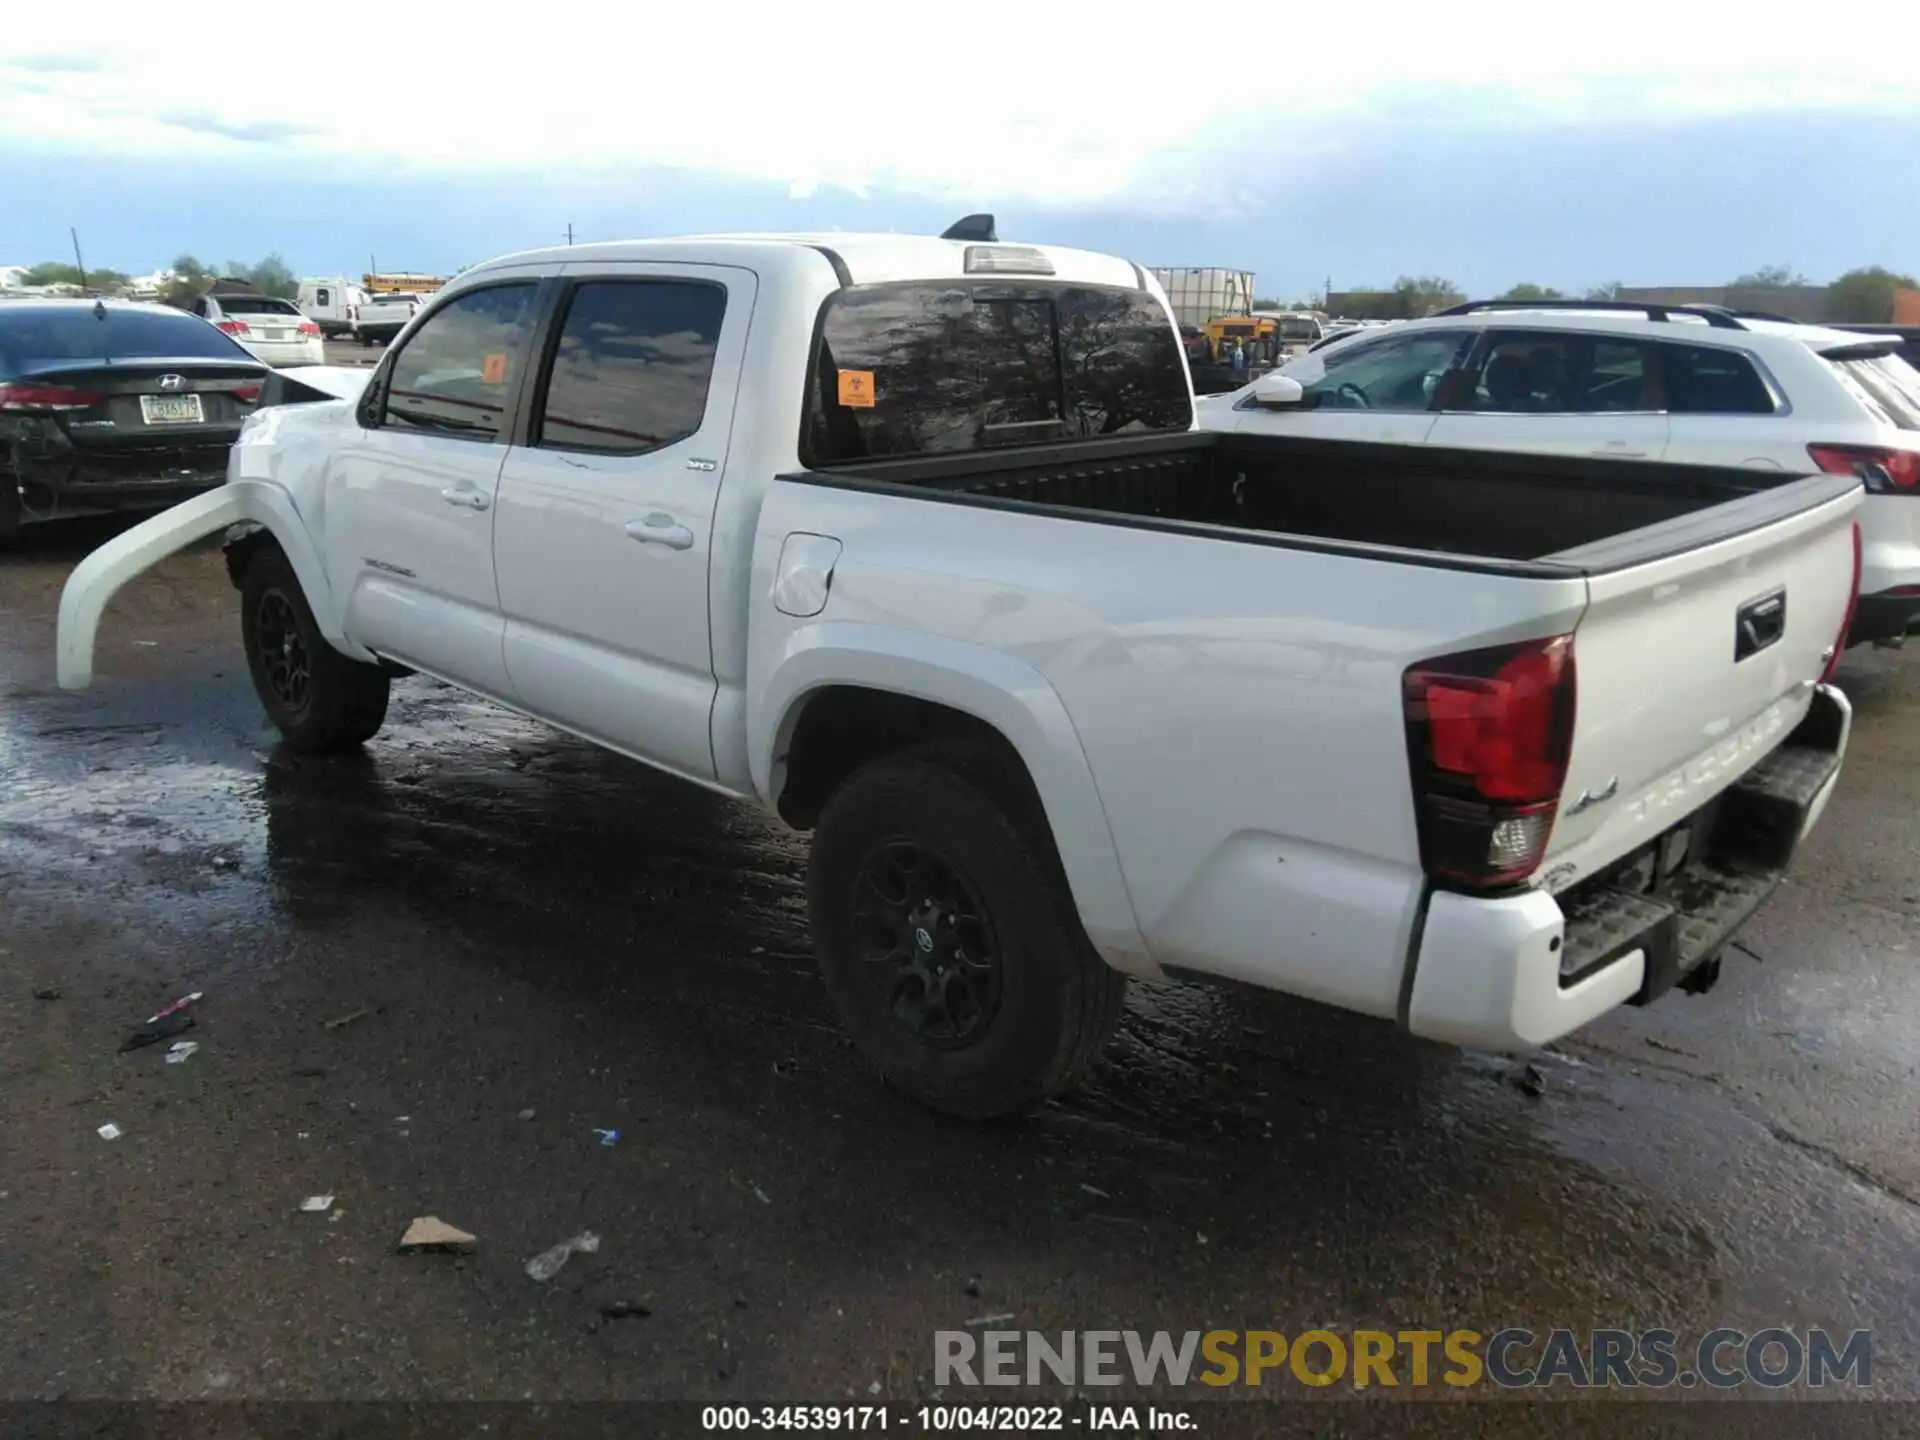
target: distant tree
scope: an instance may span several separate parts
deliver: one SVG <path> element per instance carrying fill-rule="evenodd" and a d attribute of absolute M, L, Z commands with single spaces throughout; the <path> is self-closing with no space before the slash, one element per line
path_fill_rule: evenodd
<path fill-rule="evenodd" d="M 1437 276 L 1402 276 L 1396 282 L 1392 291 L 1394 314 L 1385 318 L 1419 318 L 1434 311 L 1463 301 L 1467 296 L 1452 282 Z"/>
<path fill-rule="evenodd" d="M 1869 323 L 1887 323 L 1892 319 L 1895 291 L 1899 289 L 1920 289 L 1920 284 L 1912 277 L 1876 265 L 1849 271 L 1831 283 L 1826 290 L 1826 318 L 1840 322 Z"/>
<path fill-rule="evenodd" d="M 224 277 L 244 281 L 263 294 L 285 299 L 295 299 L 298 294 L 298 280 L 278 252 L 272 252 L 258 262 L 250 263 L 230 260 L 222 273 Z"/>
<path fill-rule="evenodd" d="M 1811 283 L 1807 277 L 1786 265 L 1769 265 L 1735 278 L 1727 287 L 1731 291 L 1748 290 L 1775 290 L 1805 286 Z"/>
<path fill-rule="evenodd" d="M 1530 283 L 1522 283 L 1514 286 L 1498 298 L 1509 301 L 1522 301 L 1527 302 L 1557 300 L 1567 298 L 1561 291 L 1552 287 L 1545 287 Z"/>
<path fill-rule="evenodd" d="M 195 298 L 204 292 L 212 276 L 206 266 L 189 252 L 175 257 L 169 268 L 173 278 L 163 286 L 160 295 L 162 303 L 184 309 L 190 306 Z"/>
<path fill-rule="evenodd" d="M 1609 301 L 1618 299 L 1623 285 L 1618 281 L 1608 281 L 1589 287 L 1581 297 L 1588 300 Z"/>

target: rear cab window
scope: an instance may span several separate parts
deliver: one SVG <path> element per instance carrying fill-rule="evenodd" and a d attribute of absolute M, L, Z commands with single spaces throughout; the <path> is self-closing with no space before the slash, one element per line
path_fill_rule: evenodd
<path fill-rule="evenodd" d="M 1186 431 L 1193 423 L 1192 401 L 1179 338 L 1164 309 L 1149 292 L 1065 283 L 995 281 L 929 281 L 850 288 L 838 292 L 824 305 L 807 403 L 801 458 L 811 467 L 1106 436 Z"/>
<path fill-rule="evenodd" d="M 268 296 L 224 295 L 215 295 L 210 297 L 224 313 L 232 315 L 259 314 L 281 314 L 297 316 L 301 313 L 293 302 Z"/>
<path fill-rule="evenodd" d="M 436 309 L 406 341 L 390 362 L 380 423 L 385 428 L 441 434 L 483 441 L 499 440 L 508 401 L 527 363 L 537 286 L 530 280 L 494 285 L 465 292 Z"/>
<path fill-rule="evenodd" d="M 1839 359 L 1827 357 L 1827 362 L 1849 392 L 1881 422 L 1904 430 L 1920 431 L 1920 372 L 1896 354 L 1888 354 Z"/>

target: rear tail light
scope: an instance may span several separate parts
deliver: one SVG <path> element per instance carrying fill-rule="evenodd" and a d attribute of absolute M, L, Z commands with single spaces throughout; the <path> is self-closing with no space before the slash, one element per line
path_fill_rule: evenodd
<path fill-rule="evenodd" d="M 234 386 L 229 393 L 235 398 L 243 402 L 252 403 L 258 399 L 263 387 L 257 383 Z"/>
<path fill-rule="evenodd" d="M 17 382 L 0 384 L 0 411 L 67 411 L 87 409 L 102 402 L 105 396 L 98 392 L 68 387 Z"/>
<path fill-rule="evenodd" d="M 297 333 L 303 337 L 319 337 L 322 333 L 319 325 L 311 321 L 302 321 L 297 328 Z"/>
<path fill-rule="evenodd" d="M 216 323 L 216 327 L 222 332 L 231 336 L 243 336 L 251 333 L 246 322 L 235 320 L 223 320 Z"/>
<path fill-rule="evenodd" d="M 1884 447 L 1832 444 L 1813 444 L 1808 447 L 1810 456 L 1821 471 L 1832 474 L 1853 475 L 1866 480 L 1878 479 L 1872 472 L 1879 470 L 1894 490 L 1909 493 L 1920 493 L 1920 452 Z"/>
<path fill-rule="evenodd" d="M 1839 667 L 1846 649 L 1858 599 L 1863 567 L 1863 545 L 1860 527 L 1857 522 L 1851 526 L 1852 578 L 1842 622 L 1831 654 L 1820 678 L 1822 684 L 1830 680 Z"/>
<path fill-rule="evenodd" d="M 1431 876 L 1471 889 L 1494 889 L 1521 882 L 1538 867 L 1545 854 L 1570 755 L 1575 716 L 1576 678 L 1571 635 L 1445 656 L 1410 667 L 1403 678 L 1403 701 L 1424 865 Z"/>

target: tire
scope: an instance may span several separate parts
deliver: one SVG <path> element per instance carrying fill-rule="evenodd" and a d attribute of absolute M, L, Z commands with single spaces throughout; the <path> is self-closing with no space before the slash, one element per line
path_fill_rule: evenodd
<path fill-rule="evenodd" d="M 294 749 L 313 754 L 336 753 L 356 748 L 377 733 L 385 720 L 391 679 L 381 668 L 355 661 L 333 649 L 322 636 L 289 561 L 271 544 L 263 546 L 248 560 L 241 584 L 242 632 L 253 685 L 270 720 Z"/>
<path fill-rule="evenodd" d="M 1084 1072 L 1112 1034 L 1124 997 L 1125 977 L 1104 963 L 1084 935 L 1041 815 L 1021 815 L 1030 805 L 1002 806 L 992 796 L 1019 796 L 990 752 L 940 745 L 884 757 L 856 772 L 827 800 L 815 828 L 807 879 L 810 924 L 825 986 L 856 1046 L 890 1084 L 936 1110 L 974 1120 L 1018 1114 L 1064 1089 Z"/>

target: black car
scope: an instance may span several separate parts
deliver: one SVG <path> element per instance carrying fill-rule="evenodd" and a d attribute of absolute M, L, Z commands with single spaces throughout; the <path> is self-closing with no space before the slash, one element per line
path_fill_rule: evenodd
<path fill-rule="evenodd" d="M 161 508 L 224 481 L 228 451 L 255 405 L 269 369 L 208 322 L 164 306 L 78 299 L 0 301 L 0 538 L 34 521 L 110 511 Z"/>

